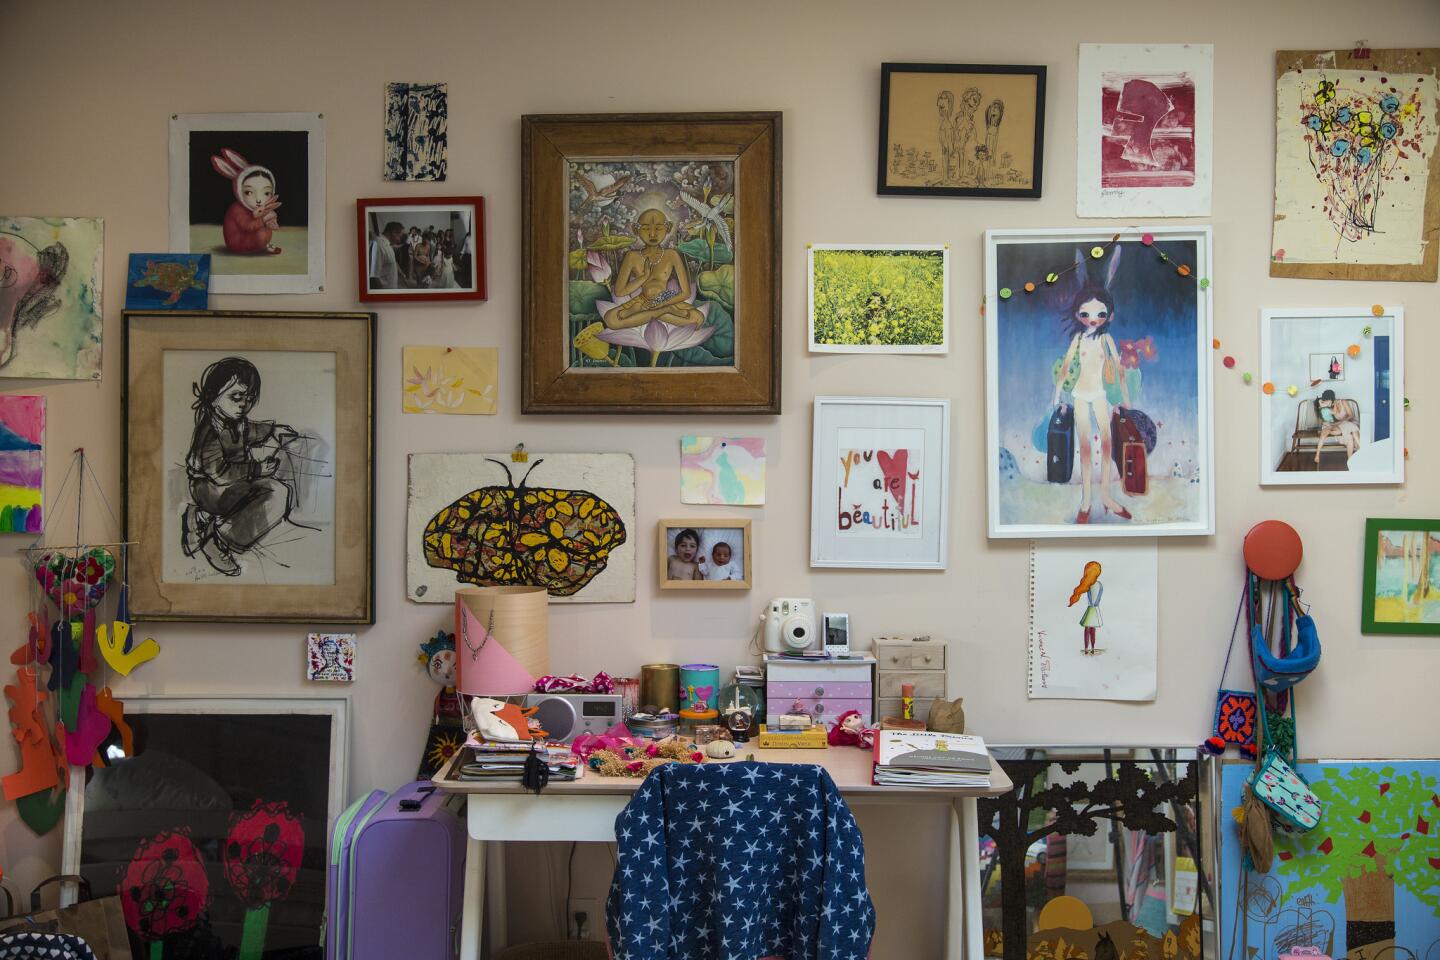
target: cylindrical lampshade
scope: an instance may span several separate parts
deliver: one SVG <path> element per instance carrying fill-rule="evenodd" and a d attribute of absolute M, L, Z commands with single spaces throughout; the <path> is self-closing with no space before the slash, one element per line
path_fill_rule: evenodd
<path fill-rule="evenodd" d="M 456 592 L 456 687 L 462 694 L 482 696 L 507 696 L 533 692 L 535 678 L 549 673 L 548 640 L 548 593 L 544 587 L 516 586 L 462 588 Z"/>

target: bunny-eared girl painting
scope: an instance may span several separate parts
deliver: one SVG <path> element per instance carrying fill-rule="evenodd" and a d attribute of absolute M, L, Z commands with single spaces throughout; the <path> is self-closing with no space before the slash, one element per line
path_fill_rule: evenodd
<path fill-rule="evenodd" d="M 989 390 L 995 446 L 991 535 L 1075 535 L 1085 528 L 1134 529 L 1163 524 L 1184 533 L 1209 524 L 1208 383 L 1202 362 L 1208 359 L 1208 313 L 1195 275 L 1203 242 L 1192 235 L 1179 239 L 1098 239 L 1040 239 L 998 231 L 991 235 L 993 263 L 992 291 L 1011 289 L 1009 297 L 995 296 L 988 345 L 995 375 Z"/>
<path fill-rule="evenodd" d="M 267 168 L 250 162 L 232 149 L 223 148 L 218 155 L 211 157 L 211 163 L 217 173 L 231 181 L 236 200 L 226 211 L 222 226 L 224 242 L 229 253 L 278 255 L 283 250 L 271 242 L 274 230 L 279 226 L 277 211 L 281 203 L 276 193 L 275 175 Z"/>

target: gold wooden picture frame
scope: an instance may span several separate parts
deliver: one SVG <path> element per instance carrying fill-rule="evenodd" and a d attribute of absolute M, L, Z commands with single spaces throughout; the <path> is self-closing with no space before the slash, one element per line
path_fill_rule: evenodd
<path fill-rule="evenodd" d="M 534 115 L 522 117 L 522 413 L 781 413 L 781 115 L 775 112 L 588 115 Z"/>
<path fill-rule="evenodd" d="M 749 590 L 752 585 L 753 544 L 750 520 L 722 518 L 703 520 L 685 518 L 681 519 L 663 519 L 657 522 L 657 583 L 661 590 Z"/>
<path fill-rule="evenodd" d="M 336 623 L 374 623 L 374 395 L 376 314 L 336 312 L 124 311 L 124 468 L 122 486 L 125 537 L 129 547 L 129 610 L 135 620 Z"/>

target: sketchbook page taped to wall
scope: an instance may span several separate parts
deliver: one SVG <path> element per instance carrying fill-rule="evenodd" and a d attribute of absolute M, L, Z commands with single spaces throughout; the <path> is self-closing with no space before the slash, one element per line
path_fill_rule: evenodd
<path fill-rule="evenodd" d="M 1081 44 L 1079 53 L 1077 131 L 1077 215 L 1083 217 L 1161 217 L 1210 216 L 1211 206 L 1213 46 L 1208 44 Z"/>
<path fill-rule="evenodd" d="M 451 603 L 458 586 L 543 585 L 554 602 L 633 602 L 635 595 L 635 465 L 629 454 L 530 454 L 523 463 L 506 454 L 412 454 L 409 459 L 409 501 L 407 531 L 407 596 L 418 603 Z"/>
<path fill-rule="evenodd" d="M 1437 149 L 1440 109 L 1440 49 L 1366 50 L 1360 58 L 1347 51 L 1278 51 L 1276 57 L 1277 94 L 1275 204 L 1270 276 L 1326 279 L 1435 281 L 1440 260 L 1434 240 L 1440 227 L 1440 153 Z"/>
<path fill-rule="evenodd" d="M 1156 697 L 1157 629 L 1157 548 L 1154 542 L 1118 543 L 1091 541 L 1083 545 L 1031 543 L 1029 698 L 1130 700 L 1147 701 Z"/>

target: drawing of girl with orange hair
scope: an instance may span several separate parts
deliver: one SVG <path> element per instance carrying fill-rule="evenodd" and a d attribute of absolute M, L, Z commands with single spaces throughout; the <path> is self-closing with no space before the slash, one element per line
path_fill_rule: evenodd
<path fill-rule="evenodd" d="M 1096 653 L 1096 629 L 1103 625 L 1100 608 L 1104 587 L 1099 581 L 1101 573 L 1101 563 L 1094 561 L 1090 561 L 1085 564 L 1081 579 L 1073 591 L 1069 601 L 1069 606 L 1074 606 L 1083 595 L 1086 599 L 1087 606 L 1079 621 L 1083 629 L 1083 654 L 1092 655 Z"/>

